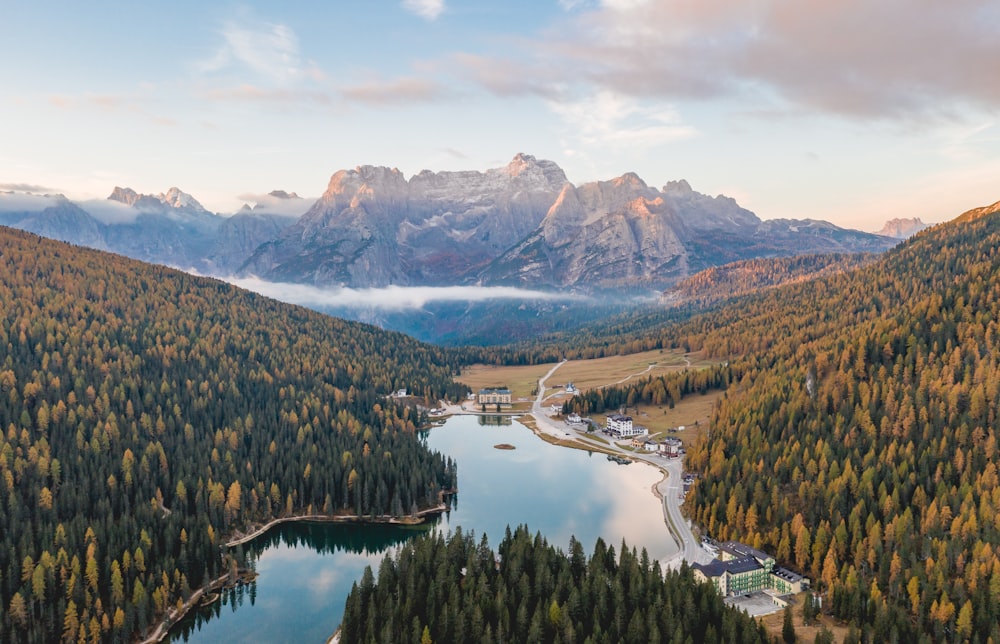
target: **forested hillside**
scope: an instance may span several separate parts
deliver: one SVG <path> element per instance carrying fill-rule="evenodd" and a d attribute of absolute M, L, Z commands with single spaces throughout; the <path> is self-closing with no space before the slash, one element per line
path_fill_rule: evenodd
<path fill-rule="evenodd" d="M 757 258 L 739 261 L 707 269 L 683 280 L 663 293 L 662 302 L 670 307 L 681 304 L 705 307 L 710 305 L 790 283 L 806 281 L 855 269 L 874 262 L 879 256 L 871 253 L 832 253 L 816 255 L 799 255 L 791 257 Z"/>
<path fill-rule="evenodd" d="M 252 522 L 296 514 L 404 515 L 439 502 L 439 493 L 455 484 L 455 465 L 420 444 L 414 430 L 422 421 L 415 409 L 391 403 L 384 395 L 399 387 L 426 396 L 459 395 L 446 354 L 403 336 L 285 305 L 209 280 L 0 228 L 0 641 L 125 641 L 147 628 L 159 615 L 221 572 L 220 547 L 226 536 Z"/>
<path fill-rule="evenodd" d="M 380 564 L 377 579 L 369 567 L 347 598 L 341 642 L 438 642 L 488 644 L 494 642 L 631 642 L 765 643 L 770 640 L 764 629 L 744 613 L 726 607 L 711 585 L 695 582 L 689 569 L 663 574 L 658 564 L 622 543 L 618 553 L 598 538 L 589 560 L 581 544 L 571 538 L 569 553 L 563 553 L 521 525 L 512 533 L 510 528 L 494 553 L 484 535 L 479 541 L 459 531 L 446 537 L 438 533 L 405 544 L 395 556 L 387 555 Z"/>
<path fill-rule="evenodd" d="M 694 519 L 716 538 L 735 538 L 777 553 L 777 558 L 805 572 L 828 594 L 827 609 L 865 626 L 869 641 L 963 640 L 1000 642 L 1000 496 L 997 437 L 1000 380 L 1000 204 L 920 234 L 866 269 L 780 290 L 663 331 L 660 342 L 684 343 L 718 357 L 729 357 L 742 378 L 716 410 L 710 440 L 689 451 L 687 467 L 702 472 L 690 498 Z"/>

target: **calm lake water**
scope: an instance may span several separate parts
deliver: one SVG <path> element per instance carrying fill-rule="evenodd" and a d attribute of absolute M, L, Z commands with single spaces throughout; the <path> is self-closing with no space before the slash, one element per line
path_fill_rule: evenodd
<path fill-rule="evenodd" d="M 655 468 L 639 464 L 624 466 L 607 461 L 604 455 L 549 445 L 516 421 L 508 425 L 483 425 L 478 417 L 459 416 L 428 432 L 427 445 L 454 458 L 458 462 L 459 490 L 453 509 L 431 525 L 408 527 L 378 525 L 302 524 L 281 526 L 243 547 L 256 562 L 257 582 L 228 594 L 212 606 L 193 614 L 172 632 L 172 641 L 211 642 L 323 642 L 338 627 L 352 583 L 360 578 L 366 565 L 376 568 L 388 550 L 415 535 L 431 529 L 474 531 L 477 539 L 485 532 L 494 548 L 508 527 L 526 523 L 532 531 L 540 531 L 551 543 L 566 550 L 573 534 L 590 553 L 598 536 L 617 549 L 623 537 L 630 546 L 647 549 L 651 558 L 660 559 L 669 554 L 669 538 L 659 501 L 650 489 L 662 477 Z M 516 450 L 494 449 L 499 442 L 514 445 Z"/>

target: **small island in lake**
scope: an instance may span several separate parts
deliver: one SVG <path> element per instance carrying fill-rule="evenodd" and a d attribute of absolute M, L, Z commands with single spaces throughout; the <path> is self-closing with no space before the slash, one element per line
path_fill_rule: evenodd
<path fill-rule="evenodd" d="M 495 444 L 494 447 L 495 449 L 508 450 L 513 450 L 517 448 L 513 445 L 506 443 Z"/>

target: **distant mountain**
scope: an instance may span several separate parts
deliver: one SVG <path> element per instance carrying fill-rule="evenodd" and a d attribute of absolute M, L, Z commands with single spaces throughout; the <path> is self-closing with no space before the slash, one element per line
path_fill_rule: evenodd
<path fill-rule="evenodd" d="M 837 252 L 880 252 L 894 245 L 896 240 L 841 228 L 827 222 L 810 220 L 763 220 L 723 195 L 712 197 L 694 191 L 685 180 L 669 182 L 660 190 L 647 186 L 637 175 L 630 173 L 613 180 L 565 187 L 537 230 L 494 262 L 481 276 L 484 283 L 563 287 L 585 285 L 610 288 L 643 286 L 653 288 L 668 286 L 703 269 L 741 259 Z"/>
<path fill-rule="evenodd" d="M 107 249 L 102 224 L 81 208 L 61 195 L 40 198 L 41 203 L 51 204 L 38 209 L 0 212 L 0 224 L 33 233 L 45 237 L 97 249 Z"/>
<path fill-rule="evenodd" d="M 408 181 L 396 168 L 364 166 L 334 174 L 324 195 L 303 217 L 273 241 L 262 245 L 239 271 L 272 280 L 364 287 L 474 283 L 556 288 L 661 288 L 702 269 L 738 259 L 803 253 L 881 251 L 895 244 L 893 240 L 816 221 L 762 221 L 727 196 L 710 197 L 694 191 L 685 180 L 671 182 L 658 191 L 631 172 L 616 179 L 573 186 L 555 163 L 519 153 L 507 166 L 480 172 L 421 172 Z"/>
<path fill-rule="evenodd" d="M 272 242 L 264 245 L 248 260 L 242 272 L 274 280 L 347 285 L 358 287 L 428 284 L 456 284 L 468 278 L 534 229 L 568 179 L 556 164 L 519 154 L 505 167 L 490 170 L 434 173 L 426 170 L 407 180 L 397 168 L 366 166 L 335 172 L 324 195 L 293 225 Z"/>
<path fill-rule="evenodd" d="M 175 187 L 157 195 L 136 193 L 132 188 L 116 186 L 104 202 L 73 203 L 61 195 L 49 196 L 23 195 L 24 209 L 0 211 L 0 224 L 86 247 L 111 251 L 144 261 L 219 275 L 232 274 L 259 245 L 276 237 L 282 229 L 295 221 L 296 217 L 287 215 L 286 211 L 304 212 L 308 207 L 298 195 L 275 190 L 254 206 L 231 217 L 220 216 L 209 212 L 192 196 Z"/>
<path fill-rule="evenodd" d="M 311 203 L 285 190 L 246 196 L 248 203 L 231 217 L 210 213 L 192 196 L 175 187 L 155 195 L 116 186 L 106 201 L 74 204 L 63 197 L 46 197 L 30 211 L 0 213 L 0 223 L 81 245 L 108 250 L 146 261 L 221 276 L 254 276 L 274 281 L 357 287 L 476 284 L 590 291 L 597 289 L 660 290 L 706 268 L 742 259 L 836 252 L 880 252 L 897 243 L 892 238 L 843 229 L 820 220 L 762 220 L 729 197 L 702 195 L 681 179 L 655 189 L 631 172 L 611 180 L 572 185 L 558 164 L 519 153 L 506 166 L 480 171 L 421 172 L 408 179 L 398 169 L 368 165 L 334 173 L 321 199 Z"/>
<path fill-rule="evenodd" d="M 913 218 L 895 218 L 887 221 L 882 228 L 877 234 L 898 239 L 905 239 L 930 226 L 924 222 L 919 218 L 915 217 Z"/>

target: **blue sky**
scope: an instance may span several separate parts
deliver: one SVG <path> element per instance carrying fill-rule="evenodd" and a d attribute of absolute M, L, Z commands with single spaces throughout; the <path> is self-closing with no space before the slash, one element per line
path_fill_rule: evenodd
<path fill-rule="evenodd" d="M 231 212 L 257 195 L 277 188 L 319 197 L 335 170 L 365 164 L 396 166 L 409 176 L 423 170 L 483 169 L 504 165 L 517 151 L 556 161 L 575 184 L 636 171 L 650 186 L 685 177 L 699 192 L 730 195 L 762 217 L 820 218 L 872 231 L 890 217 L 915 216 L 938 222 L 1000 198 L 1000 7 L 990 0 L 915 3 L 910 0 L 574 0 L 486 2 L 447 0 L 210 3 L 30 2 L 0 0 L 0 60 L 5 61 L 0 106 L 0 190 L 59 191 L 73 198 L 104 198 L 116 184 L 155 194 L 177 185 L 214 211 Z"/>

